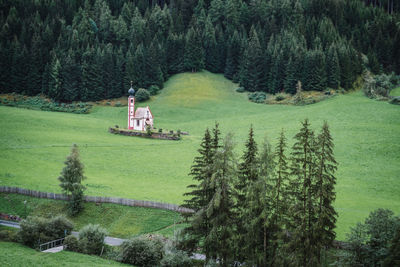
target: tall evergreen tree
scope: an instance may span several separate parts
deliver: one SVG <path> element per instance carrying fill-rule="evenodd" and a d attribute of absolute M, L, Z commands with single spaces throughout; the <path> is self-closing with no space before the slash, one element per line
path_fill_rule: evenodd
<path fill-rule="evenodd" d="M 265 90 L 260 82 L 264 74 L 263 71 L 263 57 L 260 43 L 258 37 L 257 33 L 254 27 L 252 27 L 249 39 L 248 44 L 244 52 L 244 56 L 243 61 L 241 64 L 241 70 L 240 83 L 246 90 L 251 91 Z"/>
<path fill-rule="evenodd" d="M 332 44 L 329 48 L 326 60 L 327 86 L 331 88 L 336 89 L 339 87 L 340 81 L 340 69 L 338 56 L 334 44 Z"/>
<path fill-rule="evenodd" d="M 224 74 L 226 78 L 237 81 L 238 77 L 240 63 L 241 53 L 241 45 L 239 33 L 235 30 L 231 38 L 229 39 L 227 47 L 227 53 Z"/>
<path fill-rule="evenodd" d="M 202 44 L 201 37 L 197 30 L 192 27 L 188 31 L 186 35 L 185 51 L 184 58 L 184 63 L 185 69 L 194 72 L 196 72 L 204 68 L 204 50 Z"/>
<path fill-rule="evenodd" d="M 298 266 L 317 266 L 319 261 L 319 254 L 316 237 L 313 232 L 317 214 L 315 202 L 315 195 L 313 190 L 315 167 L 314 144 L 314 134 L 307 119 L 302 123 L 302 127 L 295 137 L 295 143 L 293 146 L 291 154 L 291 162 L 290 171 L 292 178 L 290 185 L 290 189 L 293 199 L 289 210 L 290 216 L 290 221 L 288 225 L 288 230 L 291 231 L 292 236 L 288 245 L 291 253 L 294 259 L 294 264 Z"/>
<path fill-rule="evenodd" d="M 325 121 L 321 132 L 317 138 L 315 153 L 316 154 L 315 185 L 315 190 L 317 205 L 317 221 L 314 229 L 314 233 L 316 236 L 318 251 L 325 250 L 330 246 L 331 246 L 336 236 L 334 229 L 336 225 L 336 220 L 337 214 L 333 206 L 336 196 L 335 189 L 336 179 L 334 175 L 337 168 L 337 163 L 333 154 L 333 146 L 334 148 L 332 137 L 330 133 L 328 124 Z"/>
<path fill-rule="evenodd" d="M 233 201 L 232 192 L 232 181 L 236 175 L 235 160 L 233 149 L 233 143 L 231 135 L 228 134 L 225 138 L 222 148 L 216 151 L 215 158 L 212 167 L 213 174 L 211 180 L 211 186 L 214 192 L 211 199 L 206 208 L 206 212 L 210 227 L 210 231 L 205 238 L 204 243 L 205 246 L 210 248 L 210 254 L 211 258 L 216 259 L 218 258 L 220 265 L 226 267 L 233 258 L 232 251 L 232 235 L 233 231 L 232 226 L 232 219 L 233 215 L 232 210 Z"/>

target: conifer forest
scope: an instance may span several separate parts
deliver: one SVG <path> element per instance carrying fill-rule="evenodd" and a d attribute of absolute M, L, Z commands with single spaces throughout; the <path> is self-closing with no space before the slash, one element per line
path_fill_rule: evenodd
<path fill-rule="evenodd" d="M 198 0 L 125 0 L 45 1 L 1 0 L 0 5 L 0 93 L 14 92 L 27 95 L 43 94 L 58 102 L 89 101 L 119 97 L 125 94 L 132 80 L 135 88 L 148 88 L 154 84 L 161 88 L 163 84 L 172 74 L 189 71 L 194 72 L 205 69 L 215 73 L 222 73 L 248 91 L 280 92 L 295 93 L 297 81 L 301 81 L 303 90 L 323 90 L 328 87 L 350 89 L 364 67 L 368 67 L 373 73 L 400 72 L 400 2 L 392 0 Z"/>

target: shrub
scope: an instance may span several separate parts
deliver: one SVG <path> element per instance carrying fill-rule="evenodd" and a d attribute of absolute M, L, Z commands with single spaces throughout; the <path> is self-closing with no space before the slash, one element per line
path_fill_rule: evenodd
<path fill-rule="evenodd" d="M 147 125 L 146 128 L 146 135 L 149 137 L 153 136 L 152 135 L 152 131 L 150 125 Z"/>
<path fill-rule="evenodd" d="M 117 102 L 116 102 L 114 106 L 117 107 L 121 107 L 122 105 L 120 101 L 119 101 Z"/>
<path fill-rule="evenodd" d="M 158 94 L 160 90 L 159 86 L 155 85 L 151 85 L 148 89 L 148 90 L 151 96 L 152 95 L 156 95 Z"/>
<path fill-rule="evenodd" d="M 126 241 L 125 240 L 121 246 L 121 249 L 119 258 L 121 262 L 135 265 L 140 266 L 158 266 L 163 256 L 163 250 L 158 241 L 150 240 L 144 237 L 137 237 Z"/>
<path fill-rule="evenodd" d="M 161 128 L 157 130 L 159 131 L 157 132 L 162 133 L 163 129 Z"/>
<path fill-rule="evenodd" d="M 17 237 L 17 232 L 10 229 L 3 229 L 5 230 L 0 230 L 0 240 L 3 241 L 16 242 L 18 238 Z"/>
<path fill-rule="evenodd" d="M 281 94 L 277 94 L 275 97 L 276 102 L 277 101 L 281 101 L 285 99 L 285 95 Z"/>
<path fill-rule="evenodd" d="M 80 232 L 79 233 L 79 245 L 80 249 L 83 253 L 90 254 L 94 254 L 99 255 L 104 245 L 104 240 L 107 234 L 107 231 L 103 228 L 98 225 L 89 224 L 82 228 Z"/>
<path fill-rule="evenodd" d="M 236 92 L 242 93 L 245 92 L 245 91 L 244 87 L 238 87 L 236 90 Z"/>
<path fill-rule="evenodd" d="M 176 241 L 176 240 L 172 241 L 168 241 L 164 248 L 165 250 L 165 254 L 163 258 L 160 263 L 161 266 L 166 267 L 186 267 L 193 266 L 192 260 L 189 257 L 186 252 L 177 249 L 175 245 Z"/>
<path fill-rule="evenodd" d="M 145 89 L 142 88 L 138 89 L 138 90 L 135 95 L 136 99 L 138 102 L 142 102 L 148 100 L 150 97 L 150 93 Z"/>
<path fill-rule="evenodd" d="M 254 93 L 249 93 L 248 98 L 251 101 L 257 103 L 264 103 L 266 99 L 266 95 L 265 92 L 252 92 Z"/>
<path fill-rule="evenodd" d="M 355 228 L 351 228 L 351 232 L 348 236 L 349 249 L 349 253 L 344 254 L 340 260 L 339 263 L 343 265 L 343 263 L 352 266 L 381 266 L 384 260 L 389 254 L 389 246 L 400 226 L 400 217 L 395 217 L 392 211 L 385 209 L 379 209 L 370 213 L 369 217 L 366 219 L 364 224 L 358 223 Z"/>
<path fill-rule="evenodd" d="M 393 73 L 388 75 L 387 74 L 383 74 L 374 76 L 369 72 L 365 72 L 363 75 L 364 84 L 363 88 L 364 94 L 368 97 L 373 98 L 388 97 L 389 95 L 390 90 L 396 86 L 399 82 L 399 80 L 398 76 L 394 75 Z"/>
<path fill-rule="evenodd" d="M 67 219 L 63 216 L 59 216 L 52 218 L 33 217 L 29 216 L 26 220 L 22 220 L 20 227 L 19 236 L 22 242 L 26 245 L 33 247 L 37 247 L 40 243 L 44 243 L 53 240 L 61 238 L 70 233 L 73 228 L 73 224 Z"/>
<path fill-rule="evenodd" d="M 399 96 L 392 98 L 389 103 L 393 104 L 400 105 L 400 96 Z"/>
<path fill-rule="evenodd" d="M 108 101 L 107 100 L 106 105 L 110 106 L 111 104 L 112 103 Z"/>
<path fill-rule="evenodd" d="M 66 237 L 64 241 L 64 245 L 66 250 L 77 252 L 80 252 L 79 246 L 79 242 L 77 238 L 74 236 L 72 235 L 70 235 Z"/>

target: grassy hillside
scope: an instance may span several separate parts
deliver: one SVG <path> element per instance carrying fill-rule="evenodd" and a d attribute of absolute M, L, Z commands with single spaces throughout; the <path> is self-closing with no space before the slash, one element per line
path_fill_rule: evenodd
<path fill-rule="evenodd" d="M 336 207 L 339 213 L 338 228 L 339 238 L 343 238 L 349 227 L 365 218 L 371 210 L 379 207 L 390 208 L 400 213 L 400 179 L 399 175 L 400 145 L 400 111 L 398 106 L 368 99 L 359 92 L 338 96 L 316 104 L 305 106 L 262 105 L 248 102 L 246 94 L 235 93 L 236 86 L 221 75 L 203 72 L 181 74 L 171 77 L 162 92 L 144 105 L 149 105 L 155 117 L 155 127 L 172 130 L 180 129 L 190 132 L 190 136 L 185 136 L 182 141 L 149 140 L 108 134 L 107 128 L 116 124 L 126 127 L 127 107 L 95 107 L 91 114 L 81 115 L 36 111 L 0 106 L 0 184 L 17 186 L 44 191 L 60 192 L 57 179 L 73 142 L 80 146 L 82 159 L 86 168 L 87 194 L 94 195 L 114 196 L 179 203 L 183 200 L 182 194 L 192 179 L 187 175 L 206 127 L 212 127 L 215 121 L 219 121 L 223 134 L 232 130 L 238 143 L 236 152 L 240 155 L 250 124 L 254 126 L 257 141 L 261 141 L 266 134 L 274 145 L 279 133 L 283 127 L 290 142 L 304 118 L 309 118 L 313 128 L 319 130 L 324 120 L 328 120 L 334 140 L 336 158 L 339 163 Z"/>
<path fill-rule="evenodd" d="M 390 91 L 390 95 L 393 96 L 400 96 L 400 87 L 398 87 Z"/>
<path fill-rule="evenodd" d="M 181 225 L 173 225 L 182 220 L 179 213 L 163 210 L 138 207 L 133 207 L 111 204 L 105 204 L 85 203 L 85 209 L 77 216 L 68 218 L 74 223 L 74 230 L 78 231 L 84 226 L 90 223 L 94 224 L 98 224 L 107 229 L 109 236 L 125 238 L 128 238 L 134 235 L 157 232 L 164 235 L 169 236 L 173 236 L 173 230 Z M 49 217 L 63 214 L 67 214 L 65 202 L 55 200 L 34 198 L 21 195 L 8 194 L 0 193 L 0 211 L 9 214 L 17 215 L 24 217 L 31 215 L 36 216 Z M 26 199 L 26 210 L 23 203 Z"/>
<path fill-rule="evenodd" d="M 0 266 L 50 266 L 48 267 L 57 266 L 132 266 L 118 263 L 114 261 L 106 260 L 96 256 L 91 256 L 83 254 L 65 251 L 57 253 L 43 253 L 27 247 L 20 244 L 8 242 L 0 242 Z"/>

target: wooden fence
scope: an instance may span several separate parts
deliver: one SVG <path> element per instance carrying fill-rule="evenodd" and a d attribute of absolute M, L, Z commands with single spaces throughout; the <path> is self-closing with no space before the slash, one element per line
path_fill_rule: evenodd
<path fill-rule="evenodd" d="M 166 203 L 149 201 L 120 198 L 112 197 L 88 196 L 84 196 L 85 202 L 106 203 L 110 203 L 128 206 L 143 207 L 161 209 L 165 210 L 169 210 L 184 213 L 192 213 L 193 210 L 182 207 L 178 205 Z M 61 200 L 68 200 L 68 197 L 66 195 L 25 189 L 17 187 L 0 186 L 0 192 L 7 193 L 12 193 L 25 195 L 33 197 L 50 199 Z"/>

